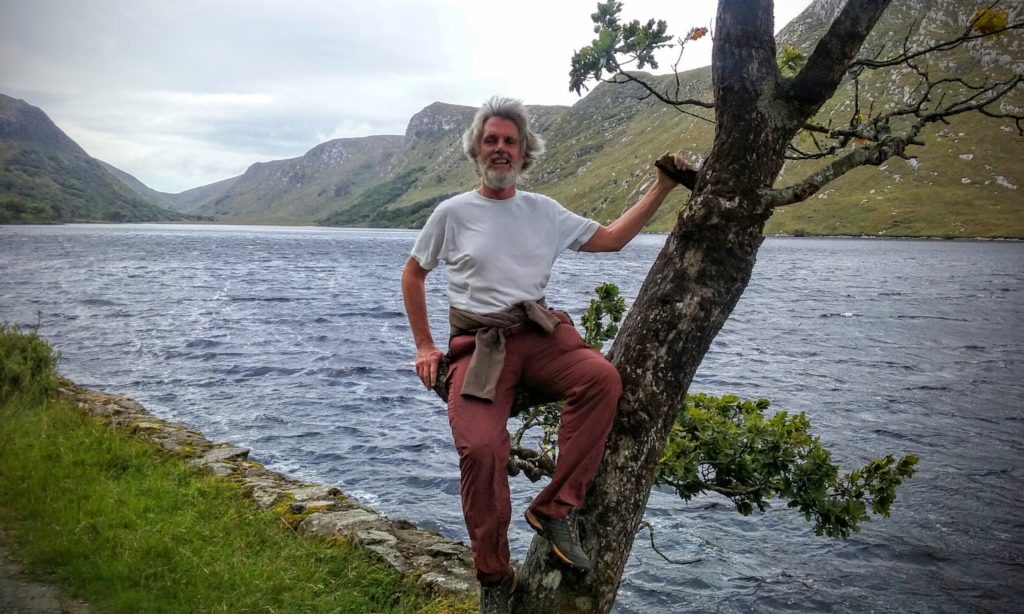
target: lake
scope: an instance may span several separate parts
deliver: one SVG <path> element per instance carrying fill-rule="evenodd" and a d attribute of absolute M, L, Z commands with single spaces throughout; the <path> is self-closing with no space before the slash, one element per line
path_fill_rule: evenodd
<path fill-rule="evenodd" d="M 667 563 L 639 533 L 615 612 L 788 612 L 1017 611 L 1024 582 L 1024 376 L 1024 242 L 771 238 L 765 240 L 749 287 L 703 362 L 691 391 L 768 398 L 776 409 L 809 414 L 816 433 L 846 469 L 887 453 L 920 455 L 919 473 L 901 489 L 891 518 L 874 520 L 847 542 L 816 537 L 801 516 L 783 506 L 748 517 L 739 516 L 726 499 L 711 495 L 685 503 L 666 490 L 653 492 L 646 519 L 655 527 L 657 548 L 673 559 L 701 558 L 687 567 Z M 134 396 L 156 415 L 200 429 L 210 438 L 250 447 L 254 458 L 290 476 L 334 485 L 385 514 L 466 541 L 460 508 L 457 460 L 442 403 L 419 385 L 412 368 L 414 349 L 398 291 L 401 268 L 416 236 L 415 231 L 171 225 L 68 225 L 60 226 L 0 226 L 0 319 L 35 326 L 61 353 L 60 371 L 79 384 Z M 630 304 L 665 237 L 644 234 L 619 254 L 565 254 L 556 266 L 547 299 L 579 319 L 599 282 L 618 283 Z M 515 557 L 523 557 L 532 535 L 520 514 L 539 486 L 514 478 L 512 539 Z M 443 340 L 447 326 L 442 273 L 428 276 L 428 300 L 436 339 Z"/>

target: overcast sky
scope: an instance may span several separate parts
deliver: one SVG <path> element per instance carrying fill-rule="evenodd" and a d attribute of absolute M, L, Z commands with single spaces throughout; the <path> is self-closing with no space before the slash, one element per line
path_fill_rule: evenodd
<path fill-rule="evenodd" d="M 567 90 L 571 53 L 593 40 L 591 15 L 597 0 L 519 0 L 500 4 L 478 0 L 207 0 L 1 0 L 0 5 L 0 92 L 38 106 L 89 153 L 134 175 L 152 188 L 173 193 L 239 175 L 253 162 L 296 157 L 331 138 L 404 133 L 409 117 L 434 101 L 477 106 L 493 94 L 517 97 L 529 104 L 574 104 L 579 98 Z M 673 35 L 680 36 L 693 26 L 713 26 L 715 0 L 624 0 L 625 19 L 665 18 Z M 680 70 L 710 64 L 709 38 L 687 45 Z M 776 30 L 800 13 L 811 0 L 776 0 Z M 659 72 L 666 72 L 675 61 L 677 51 L 669 51 Z"/>

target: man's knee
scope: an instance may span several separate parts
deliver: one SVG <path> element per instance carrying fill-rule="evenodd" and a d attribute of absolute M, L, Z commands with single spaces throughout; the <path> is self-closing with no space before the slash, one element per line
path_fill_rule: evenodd
<path fill-rule="evenodd" d="M 620 374 L 614 366 L 602 357 L 602 359 L 593 361 L 591 372 L 591 377 L 594 385 L 600 388 L 604 394 L 617 400 L 621 394 L 622 390 L 622 383 Z"/>
<path fill-rule="evenodd" d="M 487 438 L 478 433 L 471 437 L 457 443 L 457 448 L 461 462 L 476 467 L 485 467 L 493 465 L 499 465 L 503 467 L 507 462 L 510 444 L 508 433 L 505 431 L 501 433 L 495 433 Z"/>

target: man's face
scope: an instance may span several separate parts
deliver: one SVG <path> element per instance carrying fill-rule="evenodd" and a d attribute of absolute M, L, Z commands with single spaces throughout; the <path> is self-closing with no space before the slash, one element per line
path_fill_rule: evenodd
<path fill-rule="evenodd" d="M 518 128 L 514 122 L 500 117 L 491 117 L 485 122 L 477 160 L 484 182 L 488 187 L 499 189 L 511 187 L 515 185 L 523 163 L 523 156 Z"/>

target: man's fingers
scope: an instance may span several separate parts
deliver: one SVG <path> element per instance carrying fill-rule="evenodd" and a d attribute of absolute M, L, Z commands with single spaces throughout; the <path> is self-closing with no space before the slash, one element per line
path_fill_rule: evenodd
<path fill-rule="evenodd" d="M 680 171 L 684 171 L 691 168 L 685 156 L 682 152 L 676 152 L 673 156 L 674 166 Z"/>
<path fill-rule="evenodd" d="M 439 361 L 433 357 L 429 360 L 428 369 L 428 378 L 425 383 L 428 389 L 433 388 L 435 384 L 437 375 Z"/>
<path fill-rule="evenodd" d="M 417 356 L 416 367 L 417 375 L 424 385 L 428 390 L 433 388 L 436 382 L 440 364 L 443 355 L 439 350 L 424 356 Z"/>
<path fill-rule="evenodd" d="M 674 154 L 668 153 L 664 154 L 655 162 L 655 166 L 667 177 L 681 184 L 691 190 L 694 190 L 697 172 L 690 167 L 681 151 Z"/>

